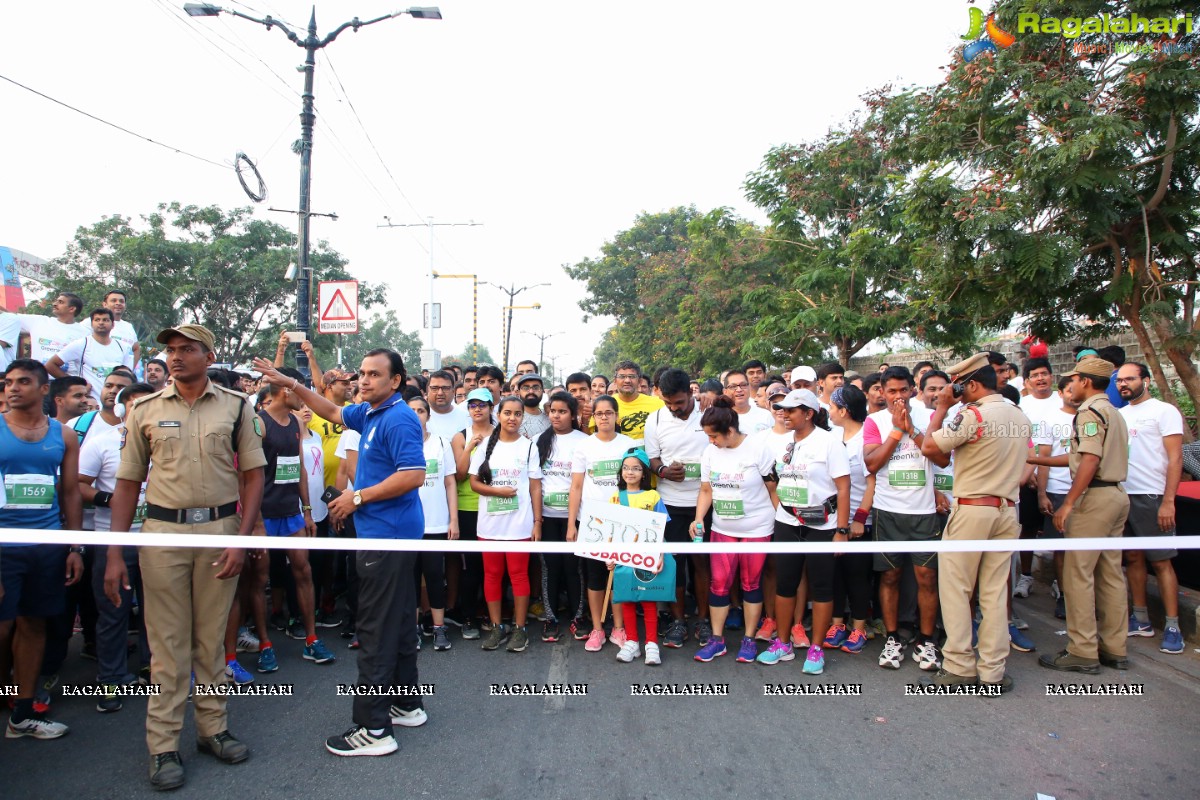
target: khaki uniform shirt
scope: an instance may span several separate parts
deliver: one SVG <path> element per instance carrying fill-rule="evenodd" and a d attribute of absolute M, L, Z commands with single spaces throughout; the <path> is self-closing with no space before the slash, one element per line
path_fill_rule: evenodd
<path fill-rule="evenodd" d="M 999 497 L 1017 502 L 1020 478 L 1031 446 L 1031 424 L 1023 412 L 998 394 L 992 394 L 964 406 L 955 418 L 945 423 L 942 429 L 929 433 L 943 454 L 954 451 L 954 477 L 953 494 L 955 498 Z"/>
<path fill-rule="evenodd" d="M 239 499 L 237 473 L 263 467 L 266 462 L 261 442 L 262 432 L 261 423 L 242 395 L 209 382 L 191 407 L 179 396 L 174 385 L 135 401 L 128 413 L 117 479 L 146 482 L 149 464 L 153 462 L 146 488 L 146 503 L 169 509 L 217 507 Z M 232 441 L 236 422 L 239 418 L 237 441 Z"/>
<path fill-rule="evenodd" d="M 1113 482 L 1126 481 L 1128 469 L 1128 429 L 1124 417 L 1112 405 L 1106 394 L 1100 393 L 1083 402 L 1075 415 L 1069 466 L 1072 477 L 1076 475 L 1084 454 L 1091 454 L 1099 457 L 1100 461 L 1094 480 Z"/>

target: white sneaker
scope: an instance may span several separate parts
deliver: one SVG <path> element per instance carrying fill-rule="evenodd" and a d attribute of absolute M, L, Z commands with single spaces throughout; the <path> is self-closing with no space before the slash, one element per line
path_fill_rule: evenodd
<path fill-rule="evenodd" d="M 641 649 L 638 641 L 628 640 L 623 644 L 616 657 L 618 661 L 625 663 L 629 663 L 641 656 Z"/>
<path fill-rule="evenodd" d="M 880 667 L 895 669 L 899 669 L 903 658 L 905 646 L 902 641 L 894 637 L 889 636 L 886 641 L 878 661 Z"/>
<path fill-rule="evenodd" d="M 1013 597 L 1029 598 L 1034 581 L 1032 576 L 1021 574 L 1017 580 L 1013 592 Z"/>
<path fill-rule="evenodd" d="M 941 657 L 935 644 L 927 640 L 916 645 L 913 652 L 913 660 L 917 662 L 921 670 L 926 671 L 936 671 L 941 668 Z"/>
<path fill-rule="evenodd" d="M 654 642 L 647 642 L 645 649 L 645 665 L 661 665 L 660 649 L 658 644 Z"/>
<path fill-rule="evenodd" d="M 241 653 L 246 652 L 255 653 L 259 652 L 261 643 L 258 637 L 249 631 L 248 627 L 243 626 L 239 628 L 236 647 L 236 652 Z"/>
<path fill-rule="evenodd" d="M 1062 597 L 1062 595 L 1057 579 L 1052 581 L 1051 588 L 1051 592 L 1052 596 L 1056 601 Z"/>
<path fill-rule="evenodd" d="M 1018 630 L 1027 630 L 1029 626 L 1028 622 L 1019 617 L 1014 613 L 1010 619 L 1010 624 Z"/>
<path fill-rule="evenodd" d="M 405 727 L 418 727 L 424 724 L 428 721 L 428 716 L 425 710 L 421 708 L 406 711 L 393 704 L 390 708 L 390 715 L 392 724 Z"/>
<path fill-rule="evenodd" d="M 14 739 L 28 736 L 39 739 L 54 739 L 59 738 L 69 732 L 69 727 L 62 723 L 50 720 L 30 717 L 19 723 L 13 721 L 10 717 L 6 730 L 6 738 Z"/>

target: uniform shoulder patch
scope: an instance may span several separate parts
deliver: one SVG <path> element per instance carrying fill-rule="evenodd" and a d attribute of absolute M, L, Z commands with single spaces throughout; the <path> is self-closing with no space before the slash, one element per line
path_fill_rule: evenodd
<path fill-rule="evenodd" d="M 1083 431 L 1084 435 L 1091 436 L 1097 435 L 1099 429 L 1097 423 L 1093 422 L 1088 422 L 1083 425 Z"/>
<path fill-rule="evenodd" d="M 952 421 L 945 426 L 950 432 L 957 432 L 960 428 L 963 421 L 963 415 L 961 410 Z"/>
<path fill-rule="evenodd" d="M 255 433 L 261 438 L 264 435 L 261 420 L 261 418 L 255 415 L 252 420 Z"/>

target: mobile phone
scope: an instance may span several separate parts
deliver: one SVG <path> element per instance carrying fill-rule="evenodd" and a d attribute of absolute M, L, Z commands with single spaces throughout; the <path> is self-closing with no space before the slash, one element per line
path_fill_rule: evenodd
<path fill-rule="evenodd" d="M 307 340 L 307 336 L 306 332 L 298 331 L 290 331 L 285 334 L 290 343 L 295 343 L 302 342 Z"/>
<path fill-rule="evenodd" d="M 964 385 L 955 382 L 952 386 L 952 393 L 955 398 L 960 398 L 963 396 L 965 389 Z"/>
<path fill-rule="evenodd" d="M 342 492 L 332 486 L 327 486 L 321 497 L 322 502 L 328 505 L 330 503 L 342 494 Z"/>

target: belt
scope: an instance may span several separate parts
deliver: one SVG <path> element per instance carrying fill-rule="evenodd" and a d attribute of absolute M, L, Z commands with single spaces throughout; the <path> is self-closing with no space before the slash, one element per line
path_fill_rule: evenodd
<path fill-rule="evenodd" d="M 985 506 L 999 508 L 1005 505 L 1011 507 L 1015 505 L 1014 501 L 995 496 L 984 496 L 986 497 L 964 498 L 956 498 L 956 502 L 961 505 L 978 506 Z"/>
<path fill-rule="evenodd" d="M 1120 482 L 1098 480 L 1094 479 L 1088 484 L 1088 488 L 1103 488 L 1116 487 L 1120 485 Z"/>
<path fill-rule="evenodd" d="M 202 508 L 170 509 L 150 504 L 146 507 L 146 516 L 152 519 L 179 524 L 199 524 L 218 520 L 233 515 L 237 509 L 237 502 L 233 501 L 217 507 Z"/>

